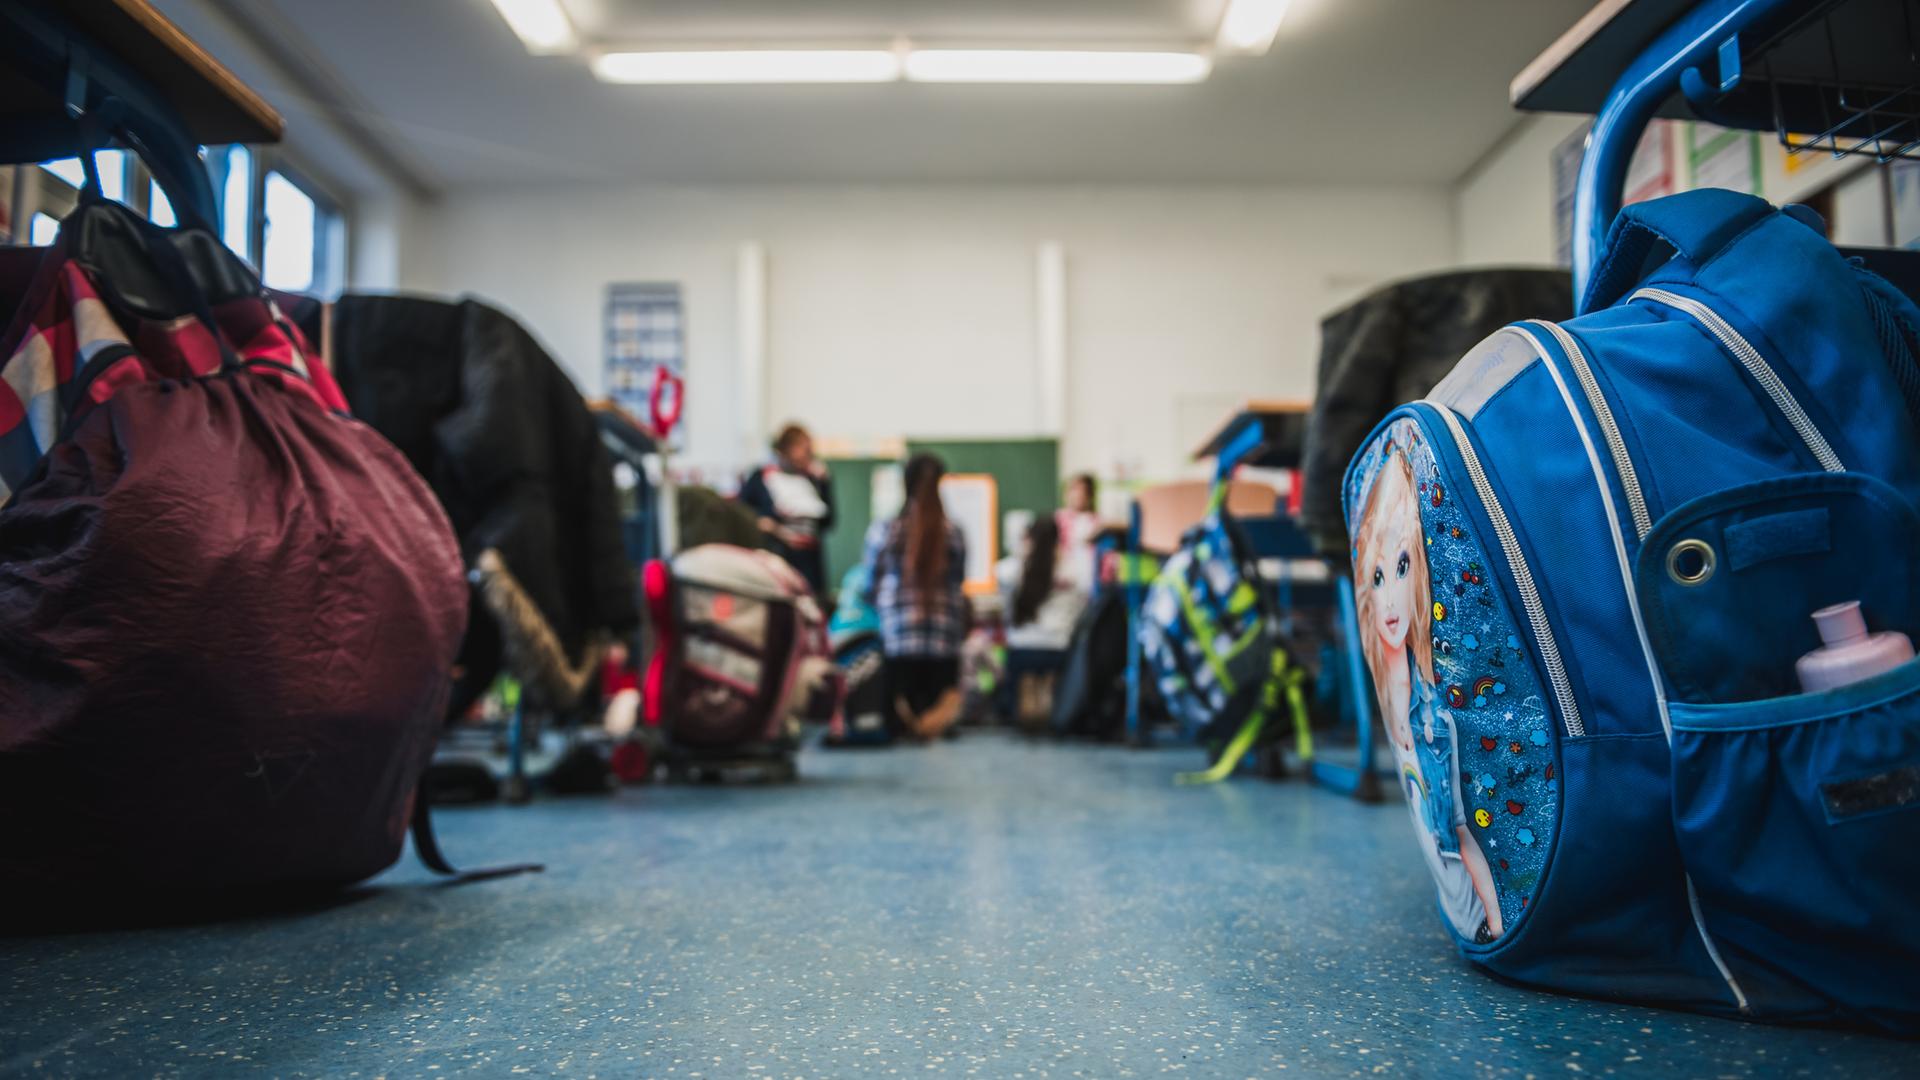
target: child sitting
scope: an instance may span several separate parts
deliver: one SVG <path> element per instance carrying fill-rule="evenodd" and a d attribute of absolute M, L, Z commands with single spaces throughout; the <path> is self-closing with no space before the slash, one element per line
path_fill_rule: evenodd
<path fill-rule="evenodd" d="M 1010 649 L 1063 650 L 1068 646 L 1075 622 L 1086 605 L 1088 597 L 1062 564 L 1059 527 L 1053 517 L 1036 517 L 1023 540 L 1023 554 L 1002 559 L 995 569 L 1007 622 L 1006 642 Z"/>

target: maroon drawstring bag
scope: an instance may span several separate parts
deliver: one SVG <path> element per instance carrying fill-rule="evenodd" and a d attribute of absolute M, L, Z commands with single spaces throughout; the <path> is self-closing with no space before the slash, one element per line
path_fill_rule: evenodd
<path fill-rule="evenodd" d="M 178 896 L 295 891 L 348 884 L 378 873 L 398 858 L 449 691 L 452 665 L 466 625 L 467 588 L 457 544 L 435 498 L 394 447 L 346 414 L 337 387 L 244 265 L 205 228 L 159 229 L 119 206 L 84 198 L 51 249 L 17 256 L 38 259 L 0 356 L 0 702 L 0 887 L 11 901 L 90 895 L 141 904 Z"/>

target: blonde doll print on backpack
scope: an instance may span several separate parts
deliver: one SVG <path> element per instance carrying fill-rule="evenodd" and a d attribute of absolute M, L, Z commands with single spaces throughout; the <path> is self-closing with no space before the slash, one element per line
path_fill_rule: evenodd
<path fill-rule="evenodd" d="M 1452 927 L 1466 940 L 1486 943 L 1502 935 L 1504 922 L 1488 859 L 1470 828 L 1460 743 L 1454 715 L 1436 679 L 1434 664 L 1435 598 L 1420 502 L 1425 485 L 1417 484 L 1409 445 L 1390 445 L 1379 459 L 1354 532 L 1356 601 L 1361 638 L 1403 792 L 1420 838 L 1423 856 L 1438 885 L 1441 906 Z"/>

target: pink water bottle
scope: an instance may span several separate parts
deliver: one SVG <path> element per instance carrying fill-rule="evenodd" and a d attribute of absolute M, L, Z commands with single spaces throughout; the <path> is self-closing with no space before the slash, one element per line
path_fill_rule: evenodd
<path fill-rule="evenodd" d="M 1891 631 L 1869 634 L 1858 601 L 1848 601 L 1815 611 L 1812 615 L 1824 644 L 1797 660 L 1796 669 L 1804 692 L 1816 692 L 1837 688 L 1861 681 L 1899 666 L 1913 659 L 1916 651 L 1906 634 Z"/>

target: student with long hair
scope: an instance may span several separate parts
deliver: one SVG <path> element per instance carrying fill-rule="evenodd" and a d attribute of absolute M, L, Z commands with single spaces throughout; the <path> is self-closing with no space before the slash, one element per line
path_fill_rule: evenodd
<path fill-rule="evenodd" d="M 1075 625 L 1089 597 L 1069 573 L 1055 516 L 1045 515 L 1034 518 L 1026 529 L 1017 553 L 1001 560 L 996 569 L 1004 616 L 1005 649 L 999 706 L 1009 719 L 1026 728 L 1035 728 L 1051 717 L 1055 681 L 1063 668 Z"/>
<path fill-rule="evenodd" d="M 875 522 L 867 534 L 864 558 L 873 604 L 880 616 L 888 699 L 894 703 L 900 728 L 910 735 L 931 739 L 944 733 L 960 715 L 960 656 L 967 625 L 967 606 L 962 590 L 966 560 L 965 537 L 946 515 L 939 490 L 946 468 L 940 457 L 922 452 L 911 457 L 905 469 L 906 501 L 895 519 Z"/>
<path fill-rule="evenodd" d="M 1024 553 L 1003 559 L 996 569 L 1006 615 L 1007 645 L 1015 649 L 1065 650 L 1070 640 L 1074 624 L 1088 599 L 1069 570 L 1061 542 L 1061 533 L 1053 515 L 1034 518 L 1024 537 Z"/>

